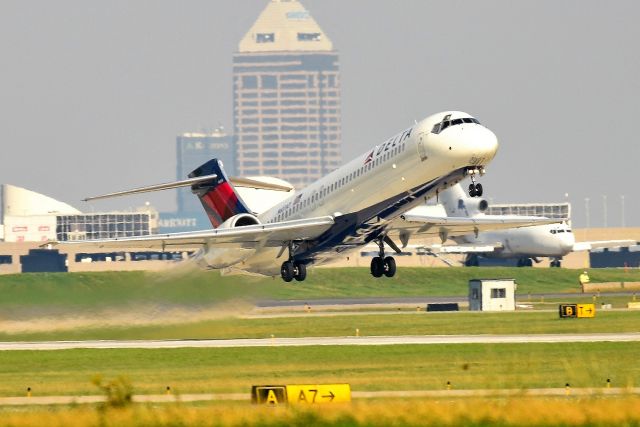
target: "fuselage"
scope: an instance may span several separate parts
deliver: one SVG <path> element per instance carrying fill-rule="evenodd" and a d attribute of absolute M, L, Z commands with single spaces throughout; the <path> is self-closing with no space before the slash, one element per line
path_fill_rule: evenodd
<path fill-rule="evenodd" d="M 408 210 L 422 203 L 437 192 L 460 181 L 469 169 L 481 168 L 489 163 L 495 155 L 498 145 L 496 135 L 466 113 L 452 111 L 433 115 L 398 133 L 380 144 L 374 146 L 353 160 L 259 215 L 259 219 L 263 224 L 312 217 L 333 216 L 337 224 L 316 241 L 302 245 L 296 253 L 296 258 L 306 262 L 318 264 L 330 261 L 348 251 L 364 245 L 384 233 L 389 222 Z M 264 247 L 260 249 L 249 259 L 237 268 L 256 273 L 271 275 L 279 272 L 279 264 L 274 261 L 282 250 Z"/>
<path fill-rule="evenodd" d="M 572 251 L 575 241 L 575 237 L 571 230 L 565 223 L 507 229 L 491 232 L 483 232 L 477 238 L 473 235 L 466 235 L 453 239 L 459 243 L 483 245 L 491 245 L 499 243 L 500 248 L 494 252 L 482 255 L 488 258 L 522 258 L 545 257 L 561 258 Z"/>

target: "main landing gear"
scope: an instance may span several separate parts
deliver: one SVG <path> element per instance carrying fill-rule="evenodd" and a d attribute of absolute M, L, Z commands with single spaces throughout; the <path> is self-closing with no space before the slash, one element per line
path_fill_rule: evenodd
<path fill-rule="evenodd" d="M 533 265 L 533 260 L 530 258 L 519 258 L 517 262 L 517 267 L 532 267 Z"/>
<path fill-rule="evenodd" d="M 378 278 L 382 277 L 383 275 L 387 277 L 393 277 L 396 272 L 396 263 L 394 258 L 390 256 L 385 257 L 384 246 L 384 240 L 381 238 L 376 241 L 379 247 L 379 256 L 374 257 L 371 261 L 370 270 L 373 277 Z"/>
<path fill-rule="evenodd" d="M 560 268 L 561 266 L 561 259 L 559 259 L 555 258 L 557 259 L 552 259 L 550 262 L 550 267 L 553 268 Z"/>
<path fill-rule="evenodd" d="M 293 243 L 289 243 L 289 260 L 284 262 L 281 266 L 281 275 L 282 279 L 286 282 L 290 282 L 294 279 L 301 282 L 305 280 L 307 275 L 307 269 L 305 264 L 301 262 L 296 261 L 293 257 L 294 250 Z"/>

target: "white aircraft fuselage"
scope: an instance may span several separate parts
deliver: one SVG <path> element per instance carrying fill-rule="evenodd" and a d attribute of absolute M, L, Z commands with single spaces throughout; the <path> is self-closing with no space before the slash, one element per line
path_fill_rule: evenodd
<path fill-rule="evenodd" d="M 492 232 L 483 232 L 477 237 L 470 235 L 461 236 L 452 238 L 456 243 L 475 244 L 479 246 L 486 244 L 499 244 L 502 248 L 492 253 L 483 254 L 482 257 L 499 259 L 545 257 L 561 258 L 572 252 L 575 242 L 575 237 L 570 228 L 565 224 L 550 224 L 508 229 Z"/>
<path fill-rule="evenodd" d="M 261 224 L 266 224 L 312 217 L 333 216 L 336 223 L 320 238 L 296 248 L 296 258 L 305 260 L 308 264 L 322 264 L 344 255 L 345 251 L 355 249 L 383 235 L 388 224 L 403 213 L 464 178 L 470 170 L 481 169 L 494 158 L 498 147 L 496 135 L 466 113 L 452 111 L 433 115 L 398 133 L 381 144 L 374 146 L 361 155 L 257 216 Z M 283 255 L 284 248 L 263 247 L 246 249 L 252 253 L 246 260 L 231 267 L 238 270 L 268 275 L 277 274 L 280 266 L 273 260 Z M 219 264 L 220 257 L 225 257 L 224 248 L 205 247 L 200 255 L 203 262 L 214 261 Z M 450 114 L 450 125 L 434 133 L 434 127 Z"/>

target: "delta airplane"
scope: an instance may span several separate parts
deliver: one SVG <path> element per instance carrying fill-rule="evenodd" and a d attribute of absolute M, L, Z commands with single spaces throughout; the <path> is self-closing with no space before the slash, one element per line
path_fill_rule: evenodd
<path fill-rule="evenodd" d="M 495 134 L 467 113 L 451 111 L 433 115 L 414 124 L 298 192 L 285 182 L 271 178 L 228 178 L 219 159 L 213 159 L 194 170 L 187 180 L 138 188 L 85 199 L 90 200 L 188 186 L 200 200 L 213 226 L 211 230 L 110 239 L 67 242 L 98 247 L 138 248 L 199 247 L 194 259 L 203 268 L 222 269 L 226 273 L 241 273 L 274 276 L 279 274 L 285 282 L 305 280 L 308 265 L 322 265 L 344 256 L 373 241 L 379 246 L 379 254 L 371 260 L 371 275 L 392 277 L 396 271 L 395 259 L 385 253 L 385 244 L 395 252 L 402 252 L 393 239 L 399 238 L 406 247 L 410 237 L 465 234 L 487 230 L 552 222 L 545 219 L 478 220 L 473 218 L 435 218 L 417 215 L 407 217 L 402 215 L 466 177 L 472 177 L 472 195 L 481 196 L 483 188 L 475 179 L 484 173 L 484 168 L 495 156 L 498 146 Z M 251 195 L 245 201 L 241 194 Z"/>
<path fill-rule="evenodd" d="M 533 261 L 540 262 L 539 258 L 546 257 L 551 258 L 550 267 L 560 267 L 562 258 L 572 252 L 589 250 L 597 248 L 608 248 L 635 245 L 635 240 L 619 240 L 576 242 L 575 237 L 567 223 L 563 221 L 562 223 L 540 225 L 521 228 L 514 228 L 483 232 L 478 234 L 457 235 L 451 238 L 457 245 L 436 245 L 427 249 L 434 254 L 443 253 L 466 254 L 466 258 L 464 262 L 466 266 L 479 266 L 479 257 L 499 259 L 517 259 L 519 267 L 533 265 Z M 467 197 L 461 185 L 457 184 L 442 192 L 440 196 L 441 206 L 426 206 L 413 209 L 417 214 L 426 213 L 425 208 L 432 215 L 439 215 L 432 209 L 439 208 L 445 212 L 439 214 L 452 218 L 464 217 L 481 219 L 498 218 L 519 218 L 523 220 L 535 218 L 515 215 L 488 215 L 484 213 L 488 207 L 487 200 Z"/>

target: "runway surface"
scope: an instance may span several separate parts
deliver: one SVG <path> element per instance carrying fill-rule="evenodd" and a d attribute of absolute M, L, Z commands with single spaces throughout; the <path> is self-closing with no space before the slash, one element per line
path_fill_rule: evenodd
<path fill-rule="evenodd" d="M 400 390 L 378 391 L 353 391 L 351 395 L 353 399 L 364 399 L 433 397 L 438 398 L 445 397 L 449 398 L 456 397 L 504 397 L 543 396 L 591 396 L 640 394 L 640 388 L 615 388 L 569 388 L 519 389 L 491 389 L 443 390 Z M 250 401 L 250 393 L 202 393 L 204 394 L 156 395 L 134 395 L 131 399 L 136 403 L 174 403 L 218 401 Z M 105 397 L 100 395 L 90 395 L 86 396 L 44 396 L 22 397 L 0 397 L 0 406 L 56 405 L 95 404 L 105 402 Z"/>
<path fill-rule="evenodd" d="M 395 304 L 404 305 L 422 305 L 434 303 L 464 303 L 468 302 L 468 296 L 465 295 L 461 296 L 456 296 L 411 297 L 378 297 L 356 298 L 332 298 L 297 300 L 261 300 L 256 303 L 256 308 L 297 307 L 307 304 L 314 306 L 341 306 L 374 305 L 391 305 Z M 524 303 L 534 301 L 538 301 L 542 298 L 547 299 L 569 299 L 589 297 L 597 293 L 593 292 L 582 293 L 577 292 L 573 293 L 546 293 L 524 294 L 516 294 L 516 299 L 518 303 Z M 622 292 L 608 292 L 600 294 L 601 298 L 609 297 L 632 296 L 639 292 L 629 291 Z"/>
<path fill-rule="evenodd" d="M 445 344 L 499 344 L 522 343 L 613 342 L 640 342 L 640 333 L 593 333 L 591 334 L 549 334 L 527 335 L 432 335 L 410 336 L 373 336 L 281 338 L 201 340 L 100 340 L 78 341 L 22 342 L 0 342 L 0 351 L 31 350 L 97 349 L 154 349 L 177 348 L 218 348 L 302 346 L 384 345 L 397 345 L 418 344 L 422 345 Z"/>

